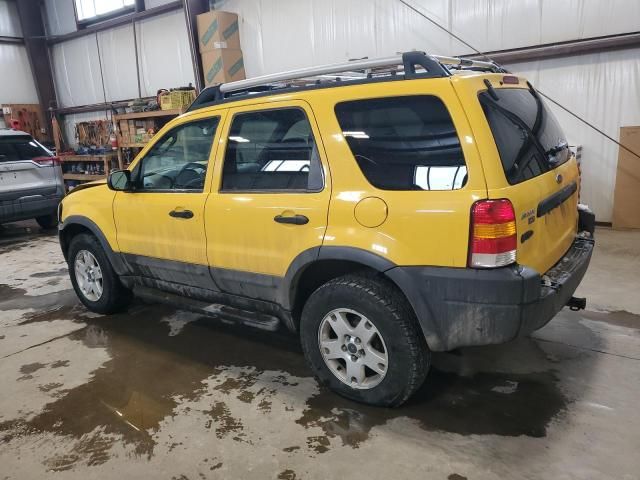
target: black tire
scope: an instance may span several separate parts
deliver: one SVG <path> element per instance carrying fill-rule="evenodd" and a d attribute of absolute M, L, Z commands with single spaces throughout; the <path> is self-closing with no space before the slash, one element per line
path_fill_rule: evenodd
<path fill-rule="evenodd" d="M 430 365 L 430 353 L 411 307 L 403 296 L 391 282 L 383 278 L 364 275 L 346 275 L 332 280 L 319 287 L 310 297 L 303 308 L 300 329 L 302 347 L 306 358 L 320 383 L 346 398 L 371 405 L 387 407 L 396 407 L 405 402 L 423 383 Z M 341 308 L 352 310 L 364 315 L 377 329 L 383 340 L 388 356 L 388 363 L 385 374 L 380 383 L 368 389 L 353 388 L 339 379 L 326 364 L 321 352 L 319 342 L 319 330 L 322 321 L 328 313 Z"/>
<path fill-rule="evenodd" d="M 51 229 L 57 226 L 58 222 L 56 212 L 51 214 L 37 217 L 35 219 L 41 228 L 46 230 Z"/>
<path fill-rule="evenodd" d="M 72 239 L 69 246 L 67 259 L 68 261 L 70 278 L 74 289 L 81 302 L 92 312 L 103 314 L 109 314 L 118 312 L 124 310 L 130 303 L 132 296 L 131 291 L 124 287 L 120 281 L 102 247 L 99 242 L 94 236 L 87 234 L 79 234 Z M 86 298 L 84 294 L 79 287 L 74 266 L 76 257 L 81 250 L 85 250 L 91 253 L 95 257 L 102 272 L 102 294 L 96 302 Z"/>

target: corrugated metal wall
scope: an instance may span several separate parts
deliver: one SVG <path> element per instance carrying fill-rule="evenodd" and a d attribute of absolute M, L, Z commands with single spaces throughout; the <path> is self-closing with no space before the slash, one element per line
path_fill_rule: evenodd
<path fill-rule="evenodd" d="M 39 103 L 32 73 L 24 45 L 16 44 L 0 44 L 0 103 Z M 22 33 L 16 8 L 15 2 L 10 0 L 0 0 L 0 36 L 21 37 Z"/>
<path fill-rule="evenodd" d="M 384 56 L 413 49 L 451 55 L 470 53 L 469 49 L 396 0 L 219 0 L 214 3 L 217 8 L 238 13 L 241 18 L 241 35 L 247 75 L 252 76 L 305 66 L 344 61 L 352 58 Z M 629 0 L 407 0 L 413 5 L 481 51 L 491 51 L 629 32 L 640 31 L 640 1 Z M 512 65 L 508 67 L 528 77 L 541 90 L 603 129 L 614 138 L 618 138 L 620 125 L 640 125 L 640 50 L 625 50 Z M 583 181 L 582 200 L 593 208 L 599 221 L 611 221 L 618 147 L 570 116 L 556 109 L 571 142 L 583 145 Z"/>
<path fill-rule="evenodd" d="M 159 88 L 167 88 L 187 85 L 194 82 L 194 77 L 184 13 L 178 10 L 135 23 L 141 88 L 138 93 L 133 25 L 127 25 L 56 44 L 51 48 L 51 52 L 58 102 L 61 107 L 68 107 L 154 95 Z"/>
<path fill-rule="evenodd" d="M 73 6 L 73 0 L 44 0 L 45 12 L 45 16 L 44 16 L 49 35 L 60 35 L 72 32 L 76 30 L 74 7 Z"/>
<path fill-rule="evenodd" d="M 304 66 L 343 61 L 352 58 L 384 56 L 413 49 L 452 55 L 470 53 L 469 49 L 407 7 L 397 0 L 218 0 L 214 2 L 216 8 L 238 13 L 241 17 L 241 35 L 247 73 L 252 76 Z M 635 31 L 640 30 L 640 1 L 631 0 L 406 0 L 411 4 L 482 51 L 491 51 Z"/>

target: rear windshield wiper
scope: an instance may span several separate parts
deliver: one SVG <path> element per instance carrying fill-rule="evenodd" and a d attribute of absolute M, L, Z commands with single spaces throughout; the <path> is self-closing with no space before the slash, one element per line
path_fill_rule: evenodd
<path fill-rule="evenodd" d="M 494 102 L 491 102 L 492 107 L 494 108 L 517 127 L 526 135 L 527 139 L 538 153 L 538 155 L 547 158 L 544 149 L 535 135 L 532 130 L 519 116 Z M 522 164 L 514 163 L 515 170 L 517 177 L 521 176 L 530 162 L 534 160 L 537 156 L 531 155 L 526 158 Z M 527 141 L 521 147 L 517 155 L 517 160 L 519 160 L 528 149 Z"/>
<path fill-rule="evenodd" d="M 548 155 L 555 155 L 560 152 L 568 148 L 568 144 L 565 140 L 557 145 L 553 147 L 552 147 L 545 152 Z"/>
<path fill-rule="evenodd" d="M 558 144 L 548 149 L 545 153 L 548 163 L 554 165 L 560 162 L 557 160 L 556 155 L 560 153 L 565 150 L 569 150 L 569 144 L 565 141 L 563 141 Z"/>

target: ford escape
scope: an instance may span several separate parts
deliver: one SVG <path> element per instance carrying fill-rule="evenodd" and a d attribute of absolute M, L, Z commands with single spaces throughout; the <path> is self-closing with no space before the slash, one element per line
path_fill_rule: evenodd
<path fill-rule="evenodd" d="M 593 248 L 593 214 L 578 204 L 580 181 L 578 165 L 554 116 L 529 83 L 493 64 L 409 52 L 397 57 L 318 67 L 235 82 L 205 89 L 187 112 L 166 125 L 140 153 L 128 170 L 112 172 L 106 183 L 86 184 L 74 190 L 60 206 L 60 240 L 77 296 L 92 311 L 107 314 L 125 308 L 133 294 L 270 331 L 283 326 L 299 334 L 307 361 L 319 380 L 347 398 L 382 406 L 400 406 L 423 382 L 429 367 L 430 352 L 506 342 L 544 326 L 562 307 L 583 308 L 583 300 L 572 297 L 587 268 Z"/>

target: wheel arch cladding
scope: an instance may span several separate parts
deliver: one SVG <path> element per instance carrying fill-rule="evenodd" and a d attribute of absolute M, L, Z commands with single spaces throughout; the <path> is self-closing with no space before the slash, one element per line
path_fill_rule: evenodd
<path fill-rule="evenodd" d="M 429 302 L 425 300 L 429 294 L 422 295 L 412 294 L 416 289 L 416 285 L 414 285 L 414 279 L 409 276 L 403 268 L 394 268 L 385 272 L 385 276 L 393 282 L 397 286 L 404 296 L 415 315 L 420 329 L 424 336 L 429 349 L 433 351 L 441 351 L 443 344 L 442 334 L 435 320 L 434 313 Z"/>
<path fill-rule="evenodd" d="M 395 264 L 387 259 L 371 252 L 362 249 L 351 247 L 318 247 L 306 251 L 299 255 L 292 263 L 285 276 L 282 288 L 282 306 L 292 312 L 295 325 L 299 325 L 301 311 L 306 301 L 313 292 L 323 284 L 335 278 L 352 273 L 361 272 L 372 275 L 379 275 L 395 286 L 399 292 L 404 298 L 416 317 L 418 312 L 413 304 L 406 294 L 403 284 L 406 279 L 401 276 L 387 274 L 394 270 Z M 421 319 L 417 322 L 428 343 L 437 339 L 438 334 L 432 322 Z"/>
<path fill-rule="evenodd" d="M 102 231 L 93 221 L 86 217 L 76 215 L 66 218 L 64 222 L 60 224 L 59 231 L 59 238 L 62 251 L 64 256 L 67 261 L 68 249 L 72 239 L 78 234 L 87 233 L 92 235 L 98 240 L 111 264 L 117 274 L 122 275 L 126 273 L 126 267 L 119 254 L 114 252 Z"/>

